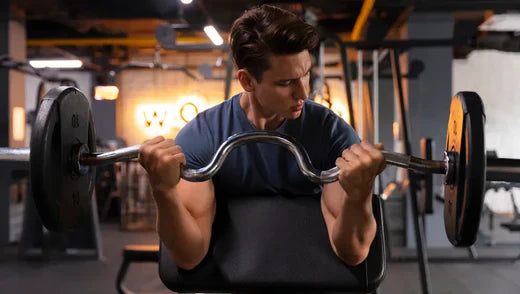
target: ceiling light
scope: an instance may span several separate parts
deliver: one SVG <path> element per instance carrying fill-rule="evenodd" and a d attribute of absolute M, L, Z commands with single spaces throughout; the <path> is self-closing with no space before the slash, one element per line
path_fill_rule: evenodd
<path fill-rule="evenodd" d="M 66 60 L 60 59 L 62 60 L 33 60 L 29 61 L 29 63 L 32 67 L 37 68 L 78 68 L 82 67 L 83 64 L 81 60 Z"/>
<path fill-rule="evenodd" d="M 211 26 L 206 26 L 204 27 L 204 31 L 213 43 L 214 45 L 219 46 L 223 44 L 223 39 L 215 28 L 214 26 L 210 25 Z"/>
<path fill-rule="evenodd" d="M 119 92 L 119 90 L 117 86 L 96 86 L 94 90 L 94 98 L 97 100 L 116 100 L 118 96 Z"/>
<path fill-rule="evenodd" d="M 181 3 L 185 4 L 189 4 L 192 3 L 192 0 L 181 0 Z"/>

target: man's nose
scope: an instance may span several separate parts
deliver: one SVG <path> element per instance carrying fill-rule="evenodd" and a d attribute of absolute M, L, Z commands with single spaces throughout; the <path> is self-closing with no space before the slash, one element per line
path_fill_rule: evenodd
<path fill-rule="evenodd" d="M 305 79 L 299 79 L 295 84 L 294 82 L 293 97 L 294 99 L 299 100 L 304 100 L 308 98 L 308 81 L 307 84 Z"/>

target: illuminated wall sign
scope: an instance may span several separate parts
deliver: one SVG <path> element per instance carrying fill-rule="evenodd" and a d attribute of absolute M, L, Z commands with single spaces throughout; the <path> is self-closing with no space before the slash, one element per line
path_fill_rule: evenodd
<path fill-rule="evenodd" d="M 152 123 L 157 122 L 158 126 L 158 127 L 162 127 L 165 121 L 166 116 L 168 111 L 164 110 L 163 111 L 157 110 L 153 110 L 153 113 L 150 118 L 146 115 L 150 114 L 150 111 L 143 111 L 143 113 L 145 121 L 145 127 L 151 127 Z"/>
<path fill-rule="evenodd" d="M 182 120 L 187 123 L 188 122 L 192 119 L 195 118 L 198 113 L 198 108 L 194 103 L 190 102 L 187 102 L 181 106 L 179 113 Z"/>
<path fill-rule="evenodd" d="M 142 104 L 136 107 L 135 118 L 140 129 L 148 136 L 168 135 L 173 129 L 181 129 L 188 122 L 195 117 L 201 111 L 205 110 L 207 106 L 206 102 L 201 98 L 197 96 L 185 96 L 179 98 L 175 103 L 171 104 L 163 103 L 165 104 L 157 103 Z"/>

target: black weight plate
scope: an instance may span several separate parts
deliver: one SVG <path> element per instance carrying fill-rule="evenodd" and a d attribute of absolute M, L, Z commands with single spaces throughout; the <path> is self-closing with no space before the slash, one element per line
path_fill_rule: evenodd
<path fill-rule="evenodd" d="M 90 199 L 94 187 L 95 169 L 90 167 L 85 175 L 81 175 L 73 171 L 71 162 L 72 148 L 80 144 L 86 144 L 91 152 L 95 151 L 95 131 L 88 100 L 80 91 L 72 87 L 58 87 L 50 90 L 43 98 L 32 129 L 30 158 L 32 191 L 37 209 L 43 224 L 48 230 L 60 232 L 73 229 L 81 224 L 90 213 Z"/>
<path fill-rule="evenodd" d="M 454 184 L 445 184 L 444 189 L 445 200 L 444 209 L 444 217 L 446 233 L 449 240 L 454 246 L 470 246 L 475 242 L 479 226 L 484 195 L 486 168 L 486 161 L 484 131 L 485 117 L 483 105 L 480 97 L 475 92 L 459 92 L 452 100 L 448 125 L 446 143 L 446 151 L 456 151 Z"/>

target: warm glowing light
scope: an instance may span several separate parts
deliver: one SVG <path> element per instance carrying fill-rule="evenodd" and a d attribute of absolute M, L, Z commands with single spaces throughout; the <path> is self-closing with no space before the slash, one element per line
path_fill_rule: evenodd
<path fill-rule="evenodd" d="M 24 140 L 25 136 L 25 129 L 26 125 L 25 110 L 23 107 L 14 107 L 12 111 L 12 133 L 13 139 L 17 141 L 21 141 Z"/>
<path fill-rule="evenodd" d="M 144 104 L 146 105 L 141 105 L 136 108 L 135 117 L 138 125 L 145 134 L 150 137 L 168 134 L 173 126 L 173 116 L 175 105 L 171 104 Z"/>
<path fill-rule="evenodd" d="M 97 100 L 116 100 L 118 97 L 119 91 L 118 87 L 114 86 L 96 86 L 94 92 L 94 98 Z"/>
<path fill-rule="evenodd" d="M 348 110 L 346 106 L 341 103 L 336 102 L 331 105 L 331 110 L 335 112 L 338 116 L 342 117 L 346 122 L 350 124 L 350 118 Z"/>
<path fill-rule="evenodd" d="M 137 124 L 147 137 L 152 137 L 162 135 L 164 136 L 170 134 L 173 128 L 178 130 L 183 127 L 200 112 L 208 108 L 208 106 L 204 99 L 198 96 L 193 95 L 191 96 L 185 96 L 178 98 L 173 104 L 157 103 L 143 104 L 136 107 L 135 118 Z"/>
<path fill-rule="evenodd" d="M 202 98 L 196 95 L 189 95 L 187 96 L 183 96 L 179 98 L 176 102 L 176 110 L 177 108 L 176 114 L 177 116 L 174 123 L 178 128 L 182 128 L 187 122 L 196 117 L 197 114 L 207 109 L 208 107 L 207 102 Z"/>
<path fill-rule="evenodd" d="M 192 0 L 181 0 L 181 3 L 185 4 L 189 4 L 192 3 Z"/>
<path fill-rule="evenodd" d="M 81 60 L 74 59 L 72 60 L 67 60 L 61 59 L 63 60 L 33 60 L 29 61 L 29 63 L 32 67 L 37 68 L 81 68 L 83 64 Z"/>
<path fill-rule="evenodd" d="M 215 28 L 214 26 L 210 25 L 211 26 L 206 26 L 204 27 L 204 31 L 213 43 L 214 45 L 219 46 L 223 44 L 223 39 Z"/>
<path fill-rule="evenodd" d="M 187 123 L 188 122 L 195 118 L 198 113 L 198 109 L 196 105 L 190 102 L 185 103 L 180 109 L 180 116 L 183 121 Z"/>
<path fill-rule="evenodd" d="M 394 140 L 398 140 L 399 138 L 399 133 L 400 129 L 399 124 L 398 122 L 393 122 L 392 126 L 393 136 Z"/>
<path fill-rule="evenodd" d="M 388 184 L 381 195 L 381 197 L 383 200 L 387 200 L 390 195 L 398 188 L 396 183 L 394 182 L 392 182 Z"/>
<path fill-rule="evenodd" d="M 328 102 L 324 99 L 323 99 L 319 98 L 321 99 L 316 99 L 315 102 L 316 102 L 327 108 L 329 108 L 330 104 L 329 106 L 329 102 Z"/>

